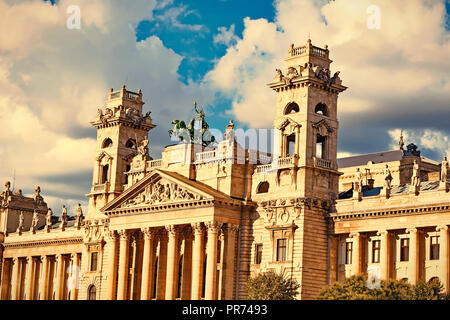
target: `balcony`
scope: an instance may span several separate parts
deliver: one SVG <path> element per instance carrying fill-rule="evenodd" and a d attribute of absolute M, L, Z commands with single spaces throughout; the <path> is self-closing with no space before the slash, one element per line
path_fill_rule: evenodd
<path fill-rule="evenodd" d="M 162 159 L 155 159 L 157 160 L 152 160 L 148 162 L 148 167 L 149 169 L 153 169 L 158 168 L 162 166 Z"/>
<path fill-rule="evenodd" d="M 102 193 L 106 193 L 108 191 L 108 187 L 109 183 L 107 181 L 106 183 L 100 184 L 95 184 L 92 186 L 91 193 L 98 194 Z"/>
<path fill-rule="evenodd" d="M 195 155 L 195 163 L 204 163 L 211 162 L 216 160 L 216 150 L 214 150 L 210 151 L 200 152 Z"/>
<path fill-rule="evenodd" d="M 319 167 L 327 169 L 332 170 L 334 169 L 333 164 L 334 163 L 330 160 L 323 159 L 314 157 L 314 165 L 315 167 Z"/>
<path fill-rule="evenodd" d="M 260 165 L 256 166 L 255 171 L 257 173 L 268 173 L 274 170 L 281 169 L 290 168 L 294 167 L 297 163 L 296 158 L 297 160 L 296 156 L 290 156 L 288 157 L 284 157 L 276 159 L 270 164 Z"/>

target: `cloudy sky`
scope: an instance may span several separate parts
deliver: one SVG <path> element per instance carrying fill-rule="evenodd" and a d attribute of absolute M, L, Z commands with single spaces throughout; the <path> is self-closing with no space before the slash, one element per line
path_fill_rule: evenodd
<path fill-rule="evenodd" d="M 96 131 L 89 124 L 104 101 L 109 88 L 119 89 L 124 82 L 131 91 L 142 88 L 146 105 L 158 127 L 150 132 L 150 155 L 158 159 L 164 146 L 170 143 L 167 133 L 171 119 L 186 119 L 192 115 L 193 100 L 205 107 L 211 126 L 222 130 L 231 118 L 242 128 L 271 128 L 274 112 L 274 94 L 266 85 L 273 78 L 275 68 L 283 67 L 289 44 L 304 45 L 309 35 L 313 44 L 321 47 L 328 44 L 332 61 L 332 72 L 339 70 L 343 83 L 350 88 L 340 96 L 338 108 L 340 124 L 339 151 L 341 156 L 394 149 L 400 130 L 404 130 L 407 143 L 415 142 L 425 155 L 438 160 L 445 154 L 450 154 L 450 66 L 449 19 L 450 5 L 448 0 L 339 0 L 333 1 L 303 0 L 216 0 L 202 1 L 154 0 L 64 0 L 54 1 L 32 0 L 0 0 L 0 181 L 12 180 L 15 172 L 15 189 L 21 188 L 25 194 L 31 194 L 36 184 L 40 184 L 44 197 L 57 215 L 63 203 L 71 209 L 80 201 L 85 207 L 91 183 Z M 81 29 L 69 29 L 66 24 L 72 13 L 66 10 L 75 4 L 80 9 Z"/>

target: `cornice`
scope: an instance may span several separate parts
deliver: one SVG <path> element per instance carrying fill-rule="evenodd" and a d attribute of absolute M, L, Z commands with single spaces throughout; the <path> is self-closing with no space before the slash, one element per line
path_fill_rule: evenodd
<path fill-rule="evenodd" d="M 391 217 L 395 216 L 416 215 L 425 214 L 446 212 L 450 211 L 450 204 L 440 204 L 436 205 L 432 205 L 416 207 L 406 208 L 392 208 L 381 210 L 352 211 L 344 213 L 332 213 L 328 216 L 334 221 L 343 221 L 365 219 L 370 218 Z"/>

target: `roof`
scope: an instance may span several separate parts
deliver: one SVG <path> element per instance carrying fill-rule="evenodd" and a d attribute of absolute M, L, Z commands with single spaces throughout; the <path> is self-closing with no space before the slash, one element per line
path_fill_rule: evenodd
<path fill-rule="evenodd" d="M 348 157 L 337 159 L 338 168 L 340 169 L 348 167 L 360 166 L 365 165 L 370 161 L 374 163 L 380 163 L 396 161 L 400 161 L 403 157 L 403 150 L 395 150 L 393 151 L 389 151 L 366 154 Z"/>
<path fill-rule="evenodd" d="M 424 191 L 437 190 L 439 187 L 440 182 L 437 180 L 433 181 L 426 181 L 420 183 L 420 191 Z M 410 191 L 410 184 L 402 184 L 393 186 L 391 190 L 390 195 L 406 194 Z M 376 196 L 380 195 L 381 191 L 384 188 L 382 187 L 369 188 L 368 186 L 363 186 L 363 197 L 367 197 Z M 353 197 L 353 189 L 340 193 L 338 197 L 339 200 L 344 199 L 348 199 Z"/>

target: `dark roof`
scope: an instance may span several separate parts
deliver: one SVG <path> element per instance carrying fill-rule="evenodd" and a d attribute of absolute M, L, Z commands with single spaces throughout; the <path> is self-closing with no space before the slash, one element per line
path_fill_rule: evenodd
<path fill-rule="evenodd" d="M 439 185 L 438 179 L 433 181 L 429 181 L 421 182 L 420 187 L 420 191 L 427 191 L 434 190 L 438 189 Z M 410 189 L 410 184 L 402 184 L 393 186 L 390 193 L 392 195 L 399 194 L 408 193 Z M 363 186 L 363 197 L 376 196 L 380 194 L 383 187 L 370 188 L 367 186 Z M 339 193 L 338 199 L 348 199 L 353 197 L 353 189 L 343 192 Z"/>
<path fill-rule="evenodd" d="M 355 156 L 348 157 L 337 159 L 338 168 L 342 168 L 358 166 L 366 165 L 370 160 L 374 163 L 381 163 L 385 162 L 398 161 L 403 158 L 403 150 L 395 150 L 393 151 L 389 151 L 366 154 Z"/>

